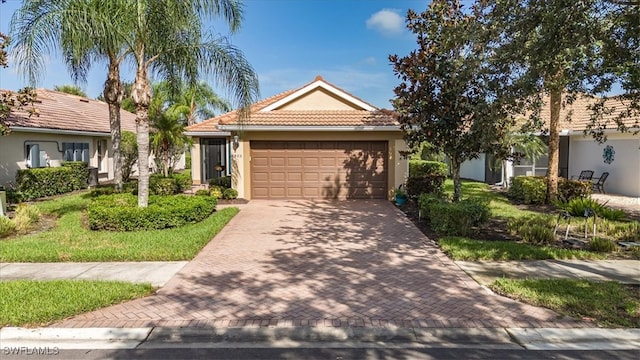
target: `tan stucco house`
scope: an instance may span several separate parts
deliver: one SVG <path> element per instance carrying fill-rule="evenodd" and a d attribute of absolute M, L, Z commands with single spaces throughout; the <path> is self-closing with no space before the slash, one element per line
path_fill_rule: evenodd
<path fill-rule="evenodd" d="M 111 180 L 115 177 L 112 157 L 108 105 L 101 101 L 44 89 L 37 89 L 37 101 L 33 104 L 40 116 L 31 116 L 25 111 L 13 111 L 6 121 L 11 131 L 9 135 L 0 137 L 0 186 L 14 181 L 17 170 L 33 167 L 60 166 L 63 161 L 86 161 L 89 166 L 98 168 L 99 180 Z M 135 115 L 126 111 L 121 110 L 121 129 L 135 132 Z"/>
<path fill-rule="evenodd" d="M 629 128 L 629 132 L 619 132 L 613 121 L 627 105 L 615 97 L 608 100 L 606 106 L 613 110 L 602 119 L 609 124 L 609 129 L 603 130 L 608 139 L 602 144 L 597 143 L 591 135 L 585 135 L 584 132 L 591 121 L 592 112 L 589 107 L 600 100 L 589 96 L 579 96 L 572 104 L 561 110 L 560 119 L 559 175 L 566 178 L 573 178 L 578 176 L 582 170 L 594 170 L 594 177 L 600 177 L 605 171 L 609 174 L 604 187 L 606 192 L 640 199 L 640 134 L 633 134 L 638 128 L 638 116 L 624 118 L 625 125 Z M 461 170 L 461 177 L 492 183 L 503 182 L 501 170 L 490 170 L 490 158 L 483 153 L 479 158 L 463 163 Z M 507 168 L 507 179 L 521 175 L 532 175 L 545 176 L 548 165 L 548 156 L 544 155 L 537 160 L 525 159 L 517 163 L 509 162 Z M 550 116 L 549 102 L 546 101 L 541 112 L 541 118 L 547 120 Z M 571 111 L 571 121 L 566 120 Z"/>
<path fill-rule="evenodd" d="M 205 184 L 212 178 L 231 175 L 233 187 L 239 192 L 239 197 L 247 199 L 346 199 L 369 198 L 386 199 L 391 197 L 394 189 L 404 182 L 407 172 L 407 162 L 399 153 L 407 149 L 394 112 L 376 107 L 331 84 L 319 76 L 310 83 L 260 101 L 252 105 L 249 117 L 241 122 L 236 110 L 188 127 L 186 133 L 193 137 L 192 160 L 192 177 L 195 184 Z"/>

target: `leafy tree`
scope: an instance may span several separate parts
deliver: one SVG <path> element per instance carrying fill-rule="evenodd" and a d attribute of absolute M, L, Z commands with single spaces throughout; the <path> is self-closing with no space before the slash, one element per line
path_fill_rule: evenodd
<path fill-rule="evenodd" d="M 635 59 L 635 66 L 637 70 L 637 32 L 633 35 L 623 31 L 627 40 L 625 46 L 635 44 L 636 48 L 617 52 L 619 44 L 610 37 L 619 29 L 629 29 L 613 17 L 615 10 L 625 5 L 613 1 L 591 0 L 572 1 L 566 0 L 482 0 L 486 15 L 484 28 L 493 33 L 489 49 L 494 52 L 493 62 L 501 77 L 508 75 L 509 81 L 504 82 L 503 100 L 510 103 L 519 102 L 523 105 L 520 110 L 530 112 L 529 129 L 545 129 L 549 136 L 549 149 L 547 202 L 557 198 L 558 188 L 559 134 L 560 110 L 573 102 L 580 93 L 600 95 L 609 91 L 615 80 L 628 78 L 624 73 L 630 67 L 628 62 L 620 68 L 610 66 L 613 59 Z M 545 101 L 550 102 L 550 116 L 547 127 L 540 117 L 540 109 Z M 629 75 L 629 89 L 634 87 L 634 75 Z"/>
<path fill-rule="evenodd" d="M 133 168 L 137 161 L 138 151 L 136 139 L 136 134 L 132 132 L 128 131 L 122 131 L 121 138 L 122 168 L 122 176 L 123 182 L 127 182 L 132 174 Z"/>
<path fill-rule="evenodd" d="M 75 85 L 66 84 L 64 85 L 58 85 L 54 86 L 54 90 L 57 91 L 65 93 L 79 96 L 87 98 L 87 95 L 80 87 Z"/>
<path fill-rule="evenodd" d="M 30 116 L 37 113 L 37 109 L 33 107 L 33 102 L 36 100 L 37 96 L 33 89 L 28 87 L 19 90 L 16 94 L 10 91 L 0 91 L 0 136 L 4 136 L 10 134 L 10 129 L 6 124 L 6 119 L 8 118 L 12 111 L 23 109 L 28 105 L 32 106 L 26 110 Z M 8 67 L 6 47 L 10 44 L 10 37 L 0 32 L 0 67 L 4 68 Z"/>
<path fill-rule="evenodd" d="M 390 55 L 390 60 L 401 83 L 394 90 L 396 97 L 393 101 L 393 105 L 400 115 L 399 119 L 406 140 L 412 149 L 426 140 L 442 152 L 449 158 L 454 184 L 454 200 L 459 201 L 461 193 L 460 167 L 463 161 L 477 157 L 480 153 L 490 151 L 493 145 L 503 132 L 509 119 L 503 108 L 495 101 L 496 95 L 484 69 L 487 55 L 482 42 L 480 24 L 477 20 L 478 13 L 464 13 L 458 0 L 433 0 L 426 11 L 418 14 L 410 9 L 407 16 L 407 27 L 416 35 L 418 48 L 405 57 Z"/>
<path fill-rule="evenodd" d="M 86 76 L 94 61 L 106 61 L 108 68 L 107 78 L 104 85 L 103 99 L 109 106 L 110 130 L 113 149 L 115 183 L 118 190 L 122 189 L 122 166 L 120 146 L 121 134 L 120 111 L 123 93 L 120 77 L 120 66 L 126 55 L 123 39 L 119 33 L 129 33 L 131 26 L 122 15 L 124 0 L 59 0 L 55 1 L 25 0 L 13 17 L 11 23 L 11 29 L 17 40 L 15 52 L 19 67 L 27 76 L 31 84 L 36 84 L 44 72 L 46 54 L 57 48 L 61 50 L 69 70 L 75 81 L 86 81 Z"/>
<path fill-rule="evenodd" d="M 170 113 L 165 111 L 156 113 L 150 112 L 152 131 L 151 136 L 151 148 L 156 157 L 156 161 L 162 173 L 165 177 L 172 173 L 176 163 L 179 159 L 192 144 L 190 138 L 183 134 L 185 125 Z"/>

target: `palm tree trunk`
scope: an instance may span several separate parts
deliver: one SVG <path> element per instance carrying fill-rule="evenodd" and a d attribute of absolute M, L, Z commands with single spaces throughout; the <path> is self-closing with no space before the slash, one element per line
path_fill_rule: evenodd
<path fill-rule="evenodd" d="M 120 81 L 119 68 L 119 64 L 117 60 L 114 56 L 110 56 L 110 60 L 108 74 L 103 93 L 109 108 L 110 129 L 110 133 L 112 144 L 114 171 L 114 179 L 116 190 L 121 191 L 123 187 L 122 165 L 121 152 L 121 123 L 120 112 L 123 95 L 122 85 Z"/>
<path fill-rule="evenodd" d="M 149 194 L 149 108 L 151 96 L 151 89 L 144 62 L 142 55 L 139 60 L 139 64 L 133 88 L 132 95 L 133 100 L 136 105 L 136 126 L 138 149 L 138 207 L 147 207 Z"/>
<path fill-rule="evenodd" d="M 546 200 L 548 204 L 557 199 L 558 191 L 558 175 L 559 153 L 559 144 L 560 140 L 559 135 L 559 125 L 562 95 L 562 89 L 558 88 L 550 90 L 550 118 L 549 133 L 548 156 L 547 183 L 547 195 Z"/>

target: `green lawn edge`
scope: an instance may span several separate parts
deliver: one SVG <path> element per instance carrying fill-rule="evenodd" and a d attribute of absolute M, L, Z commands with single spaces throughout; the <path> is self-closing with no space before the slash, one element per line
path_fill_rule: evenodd
<path fill-rule="evenodd" d="M 216 236 L 239 211 L 237 207 L 229 207 L 216 211 L 208 218 L 200 222 L 176 228 L 161 230 L 125 232 L 92 231 L 83 226 L 83 211 L 88 201 L 85 194 L 74 194 L 67 197 L 36 203 L 42 213 L 58 217 L 57 226 L 48 231 L 0 240 L 0 262 L 84 262 L 147 261 L 174 261 L 191 260 L 212 238 Z"/>
<path fill-rule="evenodd" d="M 137 284 L 115 281 L 65 280 L 36 281 L 31 280 L 0 281 L 0 327 L 9 326 L 24 326 L 28 327 L 43 326 L 83 313 L 149 295 L 155 290 L 149 283 Z"/>

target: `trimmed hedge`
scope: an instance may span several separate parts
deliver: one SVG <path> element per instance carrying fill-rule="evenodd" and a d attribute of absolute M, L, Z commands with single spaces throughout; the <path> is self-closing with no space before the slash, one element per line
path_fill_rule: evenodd
<path fill-rule="evenodd" d="M 447 169 L 447 165 L 444 163 L 436 161 L 416 160 L 409 160 L 409 176 L 406 182 L 406 192 L 408 196 L 415 199 L 423 193 L 442 194 L 444 193 L 444 183 L 446 179 Z"/>
<path fill-rule="evenodd" d="M 465 236 L 469 235 L 474 227 L 478 227 L 484 224 L 489 218 L 490 210 L 487 202 L 474 199 L 468 199 L 457 202 L 450 202 L 432 194 L 422 194 L 419 199 L 419 205 L 423 215 L 430 223 L 432 229 L 439 235 L 460 236 Z"/>
<path fill-rule="evenodd" d="M 417 160 L 409 160 L 409 176 L 427 176 L 425 175 L 433 176 L 435 175 L 447 177 L 447 167 L 446 163 L 441 162 L 437 161 Z"/>
<path fill-rule="evenodd" d="M 547 192 L 547 178 L 540 176 L 515 176 L 512 180 L 508 193 L 509 197 L 514 200 L 526 204 L 544 204 Z M 588 181 L 571 180 L 560 178 L 558 180 L 558 194 L 559 198 L 565 201 L 569 201 L 575 198 L 581 198 L 590 196 L 592 192 L 592 183 Z"/>
<path fill-rule="evenodd" d="M 152 174 L 149 179 L 149 190 L 150 194 L 161 195 L 169 195 L 181 193 L 186 190 L 190 189 L 192 185 L 192 180 L 189 172 L 185 172 L 183 173 L 176 173 L 166 177 L 162 176 L 162 174 Z"/>
<path fill-rule="evenodd" d="M 229 200 L 237 199 L 238 195 L 238 191 L 237 190 L 232 188 L 228 188 L 223 191 L 223 198 Z"/>
<path fill-rule="evenodd" d="M 22 200 L 29 200 L 66 193 L 88 187 L 88 181 L 89 173 L 87 164 L 83 162 L 66 162 L 60 167 L 34 168 L 32 169 L 18 170 L 16 177 L 16 190 L 23 195 Z"/>
<path fill-rule="evenodd" d="M 148 208 L 139 208 L 137 204 L 137 197 L 131 194 L 124 193 L 98 197 L 93 200 L 87 207 L 87 218 L 89 227 L 93 230 L 128 231 L 163 229 L 176 227 L 199 222 L 211 215 L 217 203 L 217 199 L 205 196 L 187 196 L 183 195 L 169 196 L 150 196 Z"/>

